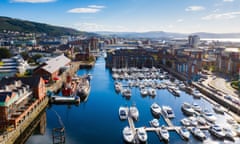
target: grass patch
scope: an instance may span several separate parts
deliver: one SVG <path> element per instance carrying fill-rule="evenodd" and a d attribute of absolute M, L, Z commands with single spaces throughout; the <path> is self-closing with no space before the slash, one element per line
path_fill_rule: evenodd
<path fill-rule="evenodd" d="M 0 62 L 0 66 L 2 66 L 4 64 L 1 60 Z"/>
<path fill-rule="evenodd" d="M 240 81 L 233 81 L 232 83 L 231 81 L 231 86 L 239 91 L 240 91 Z"/>

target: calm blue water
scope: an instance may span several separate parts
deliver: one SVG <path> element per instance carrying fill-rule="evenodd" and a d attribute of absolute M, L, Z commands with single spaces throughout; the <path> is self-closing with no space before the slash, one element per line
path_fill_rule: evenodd
<path fill-rule="evenodd" d="M 27 142 L 27 144 L 52 144 L 52 129 L 60 126 L 58 118 L 55 112 L 55 110 L 60 117 L 65 127 L 66 141 L 67 144 L 120 144 L 124 143 L 122 137 L 122 129 L 129 123 L 126 121 L 119 121 L 118 110 L 120 105 L 130 105 L 134 102 L 138 108 L 140 113 L 139 120 L 135 124 L 136 127 L 145 126 L 149 126 L 149 121 L 153 119 L 150 109 L 150 106 L 154 101 L 161 105 L 170 105 L 174 110 L 176 118 L 171 121 L 176 125 L 180 125 L 180 121 L 184 116 L 180 108 L 182 103 L 186 101 L 191 103 L 196 100 L 199 105 L 208 108 L 212 107 L 209 103 L 203 99 L 199 100 L 194 99 L 189 95 L 183 92 L 181 93 L 181 97 L 175 97 L 166 90 L 158 90 L 158 95 L 154 99 L 149 97 L 142 97 L 139 92 L 139 88 L 132 88 L 132 96 L 130 100 L 127 100 L 119 94 L 116 93 L 114 89 L 114 81 L 109 70 L 105 68 L 105 62 L 103 58 L 99 58 L 96 63 L 94 68 L 90 70 L 79 70 L 76 74 L 81 75 L 87 73 L 91 73 L 93 76 L 91 83 L 91 91 L 87 101 L 76 106 L 74 105 L 69 106 L 65 105 L 53 105 L 47 109 L 47 127 L 44 135 L 32 135 Z M 188 142 L 183 141 L 175 132 L 170 132 L 170 143 L 178 144 L 187 143 L 202 143 L 192 136 Z M 162 143 L 157 136 L 156 133 L 148 132 L 148 144 Z M 209 137 L 206 141 L 206 143 L 224 143 L 214 139 L 206 132 Z M 217 114 L 217 117 L 221 120 L 225 117 Z M 166 124 L 160 116 L 160 123 L 166 125 Z M 226 141 L 224 142 L 231 143 L 230 141 Z"/>

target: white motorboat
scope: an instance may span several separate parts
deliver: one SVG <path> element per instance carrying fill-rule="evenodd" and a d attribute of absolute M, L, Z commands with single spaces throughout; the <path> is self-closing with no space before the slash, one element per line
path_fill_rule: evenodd
<path fill-rule="evenodd" d="M 124 140 L 128 143 L 133 143 L 134 141 L 134 134 L 132 130 L 131 131 L 131 127 L 130 129 L 127 125 L 126 128 L 125 126 L 122 132 Z"/>
<path fill-rule="evenodd" d="M 235 130 L 236 135 L 239 136 L 240 136 L 240 125 L 238 124 L 234 124 L 232 125 L 234 132 Z"/>
<path fill-rule="evenodd" d="M 186 86 L 184 83 L 180 83 L 179 86 L 179 87 L 181 90 L 185 90 Z"/>
<path fill-rule="evenodd" d="M 227 122 L 232 125 L 237 124 L 237 121 L 230 117 L 231 118 L 227 118 Z"/>
<path fill-rule="evenodd" d="M 195 111 L 189 103 L 185 102 L 181 105 L 183 106 L 181 107 L 183 112 L 185 112 L 183 113 L 187 115 L 190 116 L 194 115 Z"/>
<path fill-rule="evenodd" d="M 212 123 L 214 123 L 216 120 L 216 118 L 213 113 L 206 109 L 205 111 L 204 109 L 202 116 L 208 121 Z"/>
<path fill-rule="evenodd" d="M 132 107 L 131 105 L 129 109 L 130 115 L 134 120 L 138 120 L 139 116 L 139 112 L 136 106 L 137 105 L 132 105 Z"/>
<path fill-rule="evenodd" d="M 126 97 L 131 97 L 131 89 L 127 88 L 122 90 L 122 95 Z"/>
<path fill-rule="evenodd" d="M 128 118 L 128 114 L 129 108 L 124 106 L 120 106 L 119 109 L 119 116 L 121 120 L 124 120 Z"/>
<path fill-rule="evenodd" d="M 164 115 L 168 118 L 171 119 L 175 117 L 175 115 L 171 107 L 167 106 L 162 106 L 162 110 Z"/>
<path fill-rule="evenodd" d="M 115 88 L 116 92 L 120 92 L 122 89 L 122 84 L 119 82 L 115 82 Z"/>
<path fill-rule="evenodd" d="M 141 127 L 137 129 L 137 137 L 141 143 L 142 141 L 144 144 L 147 140 L 147 137 L 148 139 L 147 133 L 144 127 Z"/>
<path fill-rule="evenodd" d="M 190 134 L 189 130 L 185 127 L 181 127 L 179 130 L 180 135 L 185 139 L 188 140 L 190 136 Z"/>
<path fill-rule="evenodd" d="M 195 89 L 196 90 L 193 90 L 192 94 L 194 97 L 195 98 L 201 98 L 203 96 L 201 92 L 200 91 Z"/>
<path fill-rule="evenodd" d="M 156 89 L 152 88 L 149 88 L 148 90 L 148 94 L 151 96 L 156 96 L 157 94 Z"/>
<path fill-rule="evenodd" d="M 213 110 L 217 113 L 222 114 L 224 114 L 224 109 L 221 105 L 217 104 L 213 106 Z"/>
<path fill-rule="evenodd" d="M 188 117 L 188 118 L 192 126 L 197 126 L 198 124 L 197 118 L 193 116 L 192 116 Z"/>
<path fill-rule="evenodd" d="M 68 104 L 72 104 L 76 103 L 76 104 L 80 103 L 81 99 L 80 101 L 80 97 L 76 96 L 51 96 L 50 99 L 51 104 L 52 103 L 59 104 L 63 103 Z"/>
<path fill-rule="evenodd" d="M 206 139 L 206 135 L 198 128 L 194 127 L 191 129 L 192 134 L 197 138 L 202 141 Z"/>
<path fill-rule="evenodd" d="M 224 133 L 222 128 L 218 125 L 212 125 L 214 126 L 210 126 L 209 131 L 210 133 L 220 139 L 224 139 L 225 135 L 225 133 Z"/>
<path fill-rule="evenodd" d="M 225 138 L 231 140 L 231 141 L 235 141 L 234 137 L 236 136 L 236 133 L 234 132 L 229 128 L 223 128 L 223 130 L 225 134 Z"/>
<path fill-rule="evenodd" d="M 160 116 L 161 112 L 161 108 L 155 101 L 151 106 L 151 110 L 154 115 L 159 116 Z"/>
<path fill-rule="evenodd" d="M 180 121 L 182 125 L 186 126 L 190 126 L 191 125 L 191 121 L 187 118 L 182 118 L 184 119 L 180 119 L 182 120 Z"/>
<path fill-rule="evenodd" d="M 198 104 L 194 102 L 192 105 L 192 107 L 195 111 L 200 112 L 202 111 L 202 109 Z"/>
<path fill-rule="evenodd" d="M 164 127 L 161 127 L 160 131 L 159 129 L 159 133 L 161 137 L 163 140 L 168 142 L 169 140 L 169 133 L 166 127 L 162 126 Z"/>
<path fill-rule="evenodd" d="M 154 119 L 150 121 L 149 122 L 152 127 L 159 127 L 159 123 L 158 119 Z"/>
<path fill-rule="evenodd" d="M 207 122 L 203 117 L 199 116 L 198 115 L 197 120 L 200 125 L 206 125 L 207 123 Z"/>
<path fill-rule="evenodd" d="M 148 94 L 148 90 L 146 88 L 142 88 L 141 87 L 140 92 L 142 96 L 147 96 Z"/>

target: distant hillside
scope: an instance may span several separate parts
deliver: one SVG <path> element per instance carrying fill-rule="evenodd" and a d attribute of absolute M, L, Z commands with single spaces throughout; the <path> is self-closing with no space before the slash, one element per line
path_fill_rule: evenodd
<path fill-rule="evenodd" d="M 6 30 L 24 32 L 42 33 L 45 33 L 52 36 L 67 35 L 84 34 L 88 34 L 85 32 L 77 31 L 77 30 L 69 28 L 62 27 L 49 25 L 47 24 L 40 23 L 28 21 L 17 19 L 6 17 L 1 17 L 0 15 L 0 31 Z"/>
<path fill-rule="evenodd" d="M 141 32 L 108 32 L 104 31 L 106 32 L 95 32 L 102 35 L 107 35 L 124 37 L 135 38 L 185 38 L 192 34 L 182 33 L 177 33 L 169 32 L 159 31 Z M 196 33 L 191 33 L 195 35 L 195 34 L 200 36 L 200 38 L 240 38 L 240 33 L 211 33 L 200 32 Z"/>

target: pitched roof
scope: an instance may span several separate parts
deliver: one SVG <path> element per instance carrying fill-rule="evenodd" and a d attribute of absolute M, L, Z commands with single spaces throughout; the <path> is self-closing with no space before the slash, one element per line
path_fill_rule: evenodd
<path fill-rule="evenodd" d="M 9 96 L 10 98 L 12 96 L 12 92 L 0 92 L 0 102 L 5 102 L 7 97 Z"/>
<path fill-rule="evenodd" d="M 49 59 L 51 60 L 44 62 L 47 64 L 41 68 L 48 72 L 51 73 L 52 73 L 58 70 L 62 67 L 71 62 L 71 60 L 66 57 L 62 54 L 62 55 L 59 56 L 52 59 Z"/>
<path fill-rule="evenodd" d="M 15 81 L 17 80 L 21 80 L 23 84 L 29 85 L 31 87 L 29 88 L 38 87 L 38 86 L 40 82 L 40 78 L 42 77 L 38 76 L 34 76 L 32 77 L 15 77 L 3 78 L 0 82 L 0 86 L 3 86 L 11 84 Z"/>

